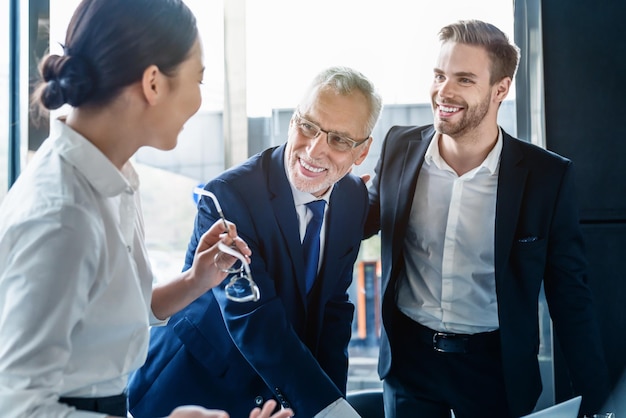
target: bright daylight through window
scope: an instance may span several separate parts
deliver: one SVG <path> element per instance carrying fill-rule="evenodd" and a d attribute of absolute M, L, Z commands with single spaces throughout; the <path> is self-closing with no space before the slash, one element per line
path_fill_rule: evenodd
<path fill-rule="evenodd" d="M 375 83 L 383 98 L 384 107 L 381 119 L 372 135 L 374 139 L 367 161 L 353 171 L 357 174 L 372 174 L 386 130 L 397 124 L 426 124 L 432 121 L 428 89 L 431 82 L 439 28 L 456 20 L 477 18 L 495 24 L 513 38 L 513 1 L 487 0 L 450 0 L 443 6 L 437 2 L 408 2 L 404 0 L 319 0 L 311 4 L 290 0 L 246 1 L 245 26 L 240 32 L 245 38 L 245 85 L 229 87 L 245 87 L 248 122 L 248 151 L 252 153 L 285 142 L 290 117 L 308 83 L 321 69 L 333 65 L 346 65 L 361 71 Z M 224 1 L 185 0 L 197 16 L 204 52 L 205 74 L 202 88 L 203 104 L 199 112 L 189 120 L 180 136 L 176 150 L 165 152 L 144 148 L 137 154 L 136 163 L 142 183 L 142 204 L 145 214 L 147 243 L 157 280 L 181 271 L 197 208 L 193 190 L 227 168 L 223 139 L 225 54 Z M 364 243 L 354 273 L 351 298 L 357 307 L 354 321 L 350 357 L 349 390 L 381 386 L 376 370 L 379 332 L 379 238 L 374 237 Z M 50 51 L 58 54 L 70 16 L 78 0 L 50 0 Z M 7 126 L 8 56 L 4 52 L 0 60 L 0 126 Z M 509 133 L 515 134 L 515 94 L 513 90 L 504 104 L 502 124 Z M 0 159 L 7 161 L 6 129 L 0 133 Z M 0 6 L 0 23 L 7 27 L 8 5 Z M 0 175 L 0 199 L 6 189 L 6 168 Z M 8 51 L 5 31 L 0 38 L 0 51 Z"/>

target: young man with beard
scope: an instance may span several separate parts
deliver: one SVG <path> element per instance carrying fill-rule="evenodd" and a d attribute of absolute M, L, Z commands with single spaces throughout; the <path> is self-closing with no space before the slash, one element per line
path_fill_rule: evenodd
<path fill-rule="evenodd" d="M 234 417 L 246 417 L 251 408 L 273 398 L 300 417 L 359 417 L 345 400 L 347 379 L 348 351 L 354 307 L 348 299 L 347 290 L 352 280 L 354 263 L 358 254 L 368 206 L 367 190 L 361 179 L 349 173 L 352 167 L 365 161 L 372 139 L 370 135 L 381 111 L 382 101 L 371 82 L 356 70 L 334 66 L 319 74 L 292 116 L 287 144 L 266 150 L 209 182 L 204 188 L 216 195 L 227 219 L 236 224 L 238 232 L 252 250 L 250 269 L 261 294 L 258 301 L 236 302 L 226 298 L 225 283 L 208 292 L 170 320 L 167 327 L 153 328 L 147 362 L 130 380 L 129 391 L 130 410 L 135 418 L 162 416 L 175 405 L 194 404 L 226 409 Z M 313 259 L 312 283 L 305 279 L 305 256 L 302 243 L 312 211 L 307 204 L 316 200 L 323 212 L 319 252 Z M 220 216 L 209 199 L 201 198 L 184 269 L 189 268 L 200 237 Z"/>
<path fill-rule="evenodd" d="M 365 236 L 381 231 L 382 251 L 383 332 L 378 373 L 383 379 L 386 417 L 448 417 L 452 408 L 457 418 L 518 417 L 532 412 L 542 389 L 537 355 L 539 346 L 538 299 L 542 282 L 555 329 L 567 361 L 575 394 L 583 394 L 582 414 L 599 410 L 607 394 L 608 377 L 585 271 L 586 264 L 576 208 L 571 161 L 506 134 L 497 124 L 498 108 L 509 92 L 519 59 L 519 51 L 497 27 L 480 21 L 462 21 L 445 27 L 439 32 L 441 46 L 431 90 L 435 126 L 391 128 L 385 139 L 370 191 L 370 207 Z"/>

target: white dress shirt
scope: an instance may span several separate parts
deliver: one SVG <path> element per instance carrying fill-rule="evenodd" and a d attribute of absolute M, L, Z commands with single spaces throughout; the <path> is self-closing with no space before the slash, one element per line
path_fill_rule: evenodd
<path fill-rule="evenodd" d="M 397 303 L 400 310 L 414 320 L 434 330 L 446 332 L 470 334 L 495 330 L 499 327 L 498 323 L 494 265 L 495 213 L 499 160 L 502 147 L 502 135 L 500 131 L 496 144 L 481 165 L 460 176 L 444 161 L 439 152 L 439 134 L 434 138 L 428 148 L 418 178 L 404 245 L 406 276 L 399 278 L 397 289 Z"/>
<path fill-rule="evenodd" d="M 120 171 L 90 142 L 60 121 L 55 121 L 54 134 L 46 140 L 5 198 L 0 207 L 0 415 L 10 417 L 93 417 L 104 415 L 76 410 L 58 402 L 58 396 L 81 397 L 97 397 L 117 395 L 125 390 L 128 374 L 142 365 L 147 353 L 150 322 L 158 323 L 150 311 L 152 275 L 144 243 L 143 222 L 138 203 L 138 178 L 130 162 Z"/>

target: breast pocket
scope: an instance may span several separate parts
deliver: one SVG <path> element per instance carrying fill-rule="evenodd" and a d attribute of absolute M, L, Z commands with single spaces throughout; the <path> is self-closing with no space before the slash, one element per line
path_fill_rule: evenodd
<path fill-rule="evenodd" d="M 543 278 L 546 261 L 547 240 L 542 238 L 530 237 L 521 237 L 515 241 L 511 251 L 511 266 L 516 276 L 526 280 L 541 281 Z"/>

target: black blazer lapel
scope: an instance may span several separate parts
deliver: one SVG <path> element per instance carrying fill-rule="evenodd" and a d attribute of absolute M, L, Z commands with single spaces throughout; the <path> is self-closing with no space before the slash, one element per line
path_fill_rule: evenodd
<path fill-rule="evenodd" d="M 395 207 L 395 211 L 393 221 L 393 241 L 392 248 L 394 248 L 393 261 L 393 266 L 397 265 L 398 258 L 402 251 L 403 244 L 413 202 L 418 175 L 424 160 L 425 153 L 435 133 L 434 127 L 429 127 L 421 132 L 420 138 L 414 135 L 406 138 L 405 147 L 400 147 L 395 151 L 404 155 L 398 179 L 395 202 L 391 202 L 390 207 Z M 388 182 L 385 187 L 391 186 Z"/>
<path fill-rule="evenodd" d="M 495 272 L 496 282 L 499 287 L 503 279 L 499 273 L 503 271 L 512 247 L 524 191 L 525 184 L 528 173 L 528 169 L 522 166 L 523 154 L 517 145 L 516 140 L 511 137 L 503 131 L 503 141 L 498 178 L 496 206 L 495 233 Z"/>
<path fill-rule="evenodd" d="M 357 216 L 364 216 L 360 214 L 351 213 L 350 208 L 354 208 L 354 203 L 355 196 L 351 195 L 348 189 L 342 186 L 342 180 L 334 185 L 330 198 L 325 228 L 325 234 L 324 254 L 320 271 L 318 278 L 321 294 L 323 295 L 330 291 L 334 286 L 342 268 L 341 262 L 352 247 L 351 243 L 346 241 L 347 239 L 352 240 L 354 235 L 347 236 L 347 232 L 343 223 L 347 220 Z M 366 207 L 366 200 L 362 202 Z"/>

